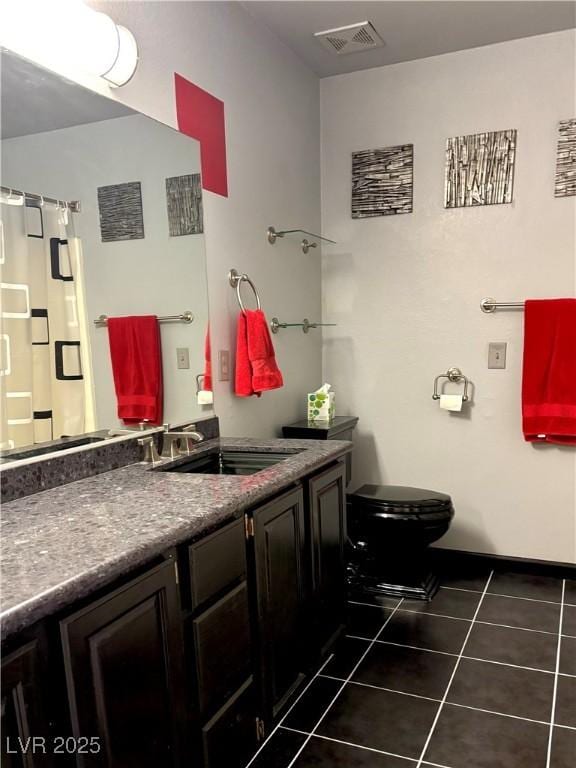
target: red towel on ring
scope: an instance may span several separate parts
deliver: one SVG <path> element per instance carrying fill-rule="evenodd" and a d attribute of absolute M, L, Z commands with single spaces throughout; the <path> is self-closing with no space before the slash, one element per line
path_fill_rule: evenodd
<path fill-rule="evenodd" d="M 202 389 L 206 391 L 212 391 L 213 387 L 212 378 L 211 347 L 210 332 L 210 328 L 208 327 L 206 332 L 204 353 L 205 363 L 204 374 L 202 384 Z"/>
<path fill-rule="evenodd" d="M 128 316 L 108 319 L 108 332 L 113 373 L 118 409 L 118 417 L 128 424 L 148 421 L 153 424 L 161 424 L 163 413 L 163 389 L 161 348 L 159 322 L 156 316 Z"/>
<path fill-rule="evenodd" d="M 237 337 L 235 383 L 235 392 L 237 396 L 244 397 L 255 395 L 260 396 L 263 391 L 279 388 L 283 386 L 283 380 L 282 375 L 277 365 L 273 346 L 265 315 L 261 310 L 247 310 L 239 314 L 237 329 Z"/>
<path fill-rule="evenodd" d="M 522 399 L 523 429 L 525 440 L 533 442 L 547 442 L 576 445 L 576 299 L 552 299 L 548 300 L 530 300 L 525 302 L 525 318 Z"/>

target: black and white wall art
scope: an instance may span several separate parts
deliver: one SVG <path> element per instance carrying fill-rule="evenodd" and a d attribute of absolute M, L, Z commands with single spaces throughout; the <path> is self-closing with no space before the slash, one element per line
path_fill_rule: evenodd
<path fill-rule="evenodd" d="M 363 218 L 412 212 L 413 196 L 413 144 L 395 146 L 352 153 L 352 218 Z"/>
<path fill-rule="evenodd" d="M 555 177 L 555 197 L 571 196 L 576 195 L 576 118 L 561 121 L 559 124 L 559 134 L 557 148 L 556 174 Z"/>
<path fill-rule="evenodd" d="M 141 188 L 141 182 L 131 182 L 99 187 L 97 191 L 100 221 L 101 237 L 102 242 L 120 241 L 144 238 L 144 230 Z"/>
<path fill-rule="evenodd" d="M 445 208 L 465 207 L 508 203 L 512 202 L 516 141 L 516 130 L 505 130 L 448 138 L 446 146 L 445 190 Z"/>
<path fill-rule="evenodd" d="M 203 218 L 201 178 L 199 173 L 166 178 L 166 197 L 170 237 L 203 233 Z"/>

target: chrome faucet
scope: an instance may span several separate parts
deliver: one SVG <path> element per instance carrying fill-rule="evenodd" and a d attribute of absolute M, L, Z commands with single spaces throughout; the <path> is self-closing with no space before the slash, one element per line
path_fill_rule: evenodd
<path fill-rule="evenodd" d="M 196 425 L 192 424 L 185 427 L 180 431 L 165 431 L 163 434 L 162 458 L 168 458 L 173 459 L 182 455 L 189 455 L 195 444 L 202 442 L 206 438 L 196 430 Z"/>
<path fill-rule="evenodd" d="M 149 422 L 144 421 L 140 422 L 136 426 L 132 427 L 126 427 L 122 428 L 120 427 L 108 429 L 108 437 L 123 436 L 136 433 L 140 431 L 146 430 L 150 426 Z"/>

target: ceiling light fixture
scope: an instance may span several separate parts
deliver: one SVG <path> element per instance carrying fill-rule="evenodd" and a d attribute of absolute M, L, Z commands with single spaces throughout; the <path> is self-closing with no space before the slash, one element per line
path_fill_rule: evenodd
<path fill-rule="evenodd" d="M 91 9 L 80 0 L 59 0 L 52 2 L 45 0 L 19 0 L 15 2 L 0 3 L 0 44 L 38 63 L 59 68 L 80 68 L 82 72 L 97 75 L 113 87 L 125 85 L 134 74 L 138 63 L 138 50 L 136 40 L 129 30 L 117 24 L 107 14 Z"/>

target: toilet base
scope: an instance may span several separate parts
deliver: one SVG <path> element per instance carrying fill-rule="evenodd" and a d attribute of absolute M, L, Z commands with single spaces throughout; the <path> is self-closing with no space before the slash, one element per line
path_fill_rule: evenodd
<path fill-rule="evenodd" d="M 365 562 L 359 563 L 350 563 L 348 567 L 347 581 L 350 594 L 356 597 L 364 595 L 369 596 L 384 596 L 413 599 L 428 601 L 432 600 L 439 587 L 439 579 L 437 575 L 427 562 L 414 566 L 409 566 L 396 564 L 387 568 L 383 569 L 380 563 Z"/>

